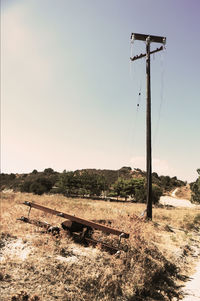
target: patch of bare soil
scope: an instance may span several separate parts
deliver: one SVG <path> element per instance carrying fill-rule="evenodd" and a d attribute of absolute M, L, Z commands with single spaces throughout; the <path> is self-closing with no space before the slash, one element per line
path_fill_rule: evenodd
<path fill-rule="evenodd" d="M 80 282 L 84 282 L 84 277 L 86 280 L 86 275 L 88 272 L 88 277 L 94 276 L 93 282 L 97 281 L 99 275 L 92 271 L 91 265 L 91 261 L 94 261 L 98 262 L 98 257 L 101 253 L 99 249 L 87 248 L 71 243 L 65 248 L 59 248 L 60 241 L 51 237 L 44 235 L 43 239 L 45 240 L 54 239 L 54 252 L 52 252 L 52 247 L 48 248 L 48 241 L 46 249 L 41 250 L 37 245 L 33 245 L 29 242 L 20 238 L 14 237 L 7 235 L 2 235 L 0 256 L 1 266 L 0 278 L 1 286 L 1 294 L 2 300 L 56 300 L 74 300 L 74 295 L 76 295 L 78 300 L 82 300 L 80 290 L 76 285 L 78 276 Z M 91 269 L 89 274 L 88 265 Z M 31 237 L 28 238 L 31 242 Z"/>
<path fill-rule="evenodd" d="M 160 203 L 160 204 L 164 205 L 168 205 L 176 207 L 195 208 L 198 205 L 192 204 L 189 200 L 183 199 L 181 199 L 169 196 L 161 196 L 159 201 Z"/>
<path fill-rule="evenodd" d="M 179 187 L 176 192 L 176 197 L 182 199 L 190 200 L 191 198 L 191 190 L 189 185 L 187 185 L 185 186 Z"/>
<path fill-rule="evenodd" d="M 184 288 L 184 293 L 185 297 L 184 297 L 183 301 L 196 301 L 200 300 L 200 262 L 199 262 L 196 268 L 196 272 L 192 275 L 191 276 L 189 280 Z"/>

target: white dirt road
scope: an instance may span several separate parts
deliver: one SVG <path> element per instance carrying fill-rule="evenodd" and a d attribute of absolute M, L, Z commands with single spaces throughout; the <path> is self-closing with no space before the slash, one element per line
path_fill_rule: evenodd
<path fill-rule="evenodd" d="M 195 208 L 196 206 L 199 207 L 196 205 L 191 203 L 189 200 L 185 199 L 181 199 L 176 197 L 176 193 L 178 189 L 177 187 L 171 194 L 171 196 L 163 196 L 161 197 L 159 202 L 161 203 L 159 204 L 166 205 L 170 205 L 176 207 L 180 207 Z"/>
<path fill-rule="evenodd" d="M 170 205 L 176 207 L 180 207 L 195 208 L 197 205 L 192 204 L 189 200 L 184 199 L 180 199 L 170 196 L 162 196 L 160 199 L 160 204 L 165 205 Z"/>
<path fill-rule="evenodd" d="M 185 297 L 181 300 L 186 301 L 200 301 L 200 261 L 199 261 L 196 267 L 196 271 L 194 275 L 192 275 L 190 279 L 186 284 L 186 285 L 183 290 Z M 172 193 L 171 196 L 163 196 L 161 197 L 159 202 L 163 205 L 170 205 L 176 207 L 194 208 L 200 208 L 200 205 L 196 205 L 191 203 L 189 200 L 176 198 L 176 194 L 177 190 L 176 188 Z"/>
<path fill-rule="evenodd" d="M 187 283 L 183 291 L 184 291 L 185 296 L 184 299 L 181 300 L 186 301 L 200 301 L 200 261 L 197 266 L 195 274 L 191 276 L 191 280 L 187 282 Z"/>

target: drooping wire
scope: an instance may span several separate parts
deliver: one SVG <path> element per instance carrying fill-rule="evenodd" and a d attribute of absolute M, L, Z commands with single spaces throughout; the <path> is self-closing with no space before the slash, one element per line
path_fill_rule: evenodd
<path fill-rule="evenodd" d="M 138 131 L 138 117 L 140 109 L 141 101 L 141 84 L 139 90 L 139 91 L 137 99 L 135 114 L 135 122 L 133 126 L 134 126 L 133 131 L 133 137 L 132 146 L 134 150 L 135 148 L 136 142 L 136 138 Z"/>
<path fill-rule="evenodd" d="M 160 64 L 161 70 L 161 80 L 160 97 L 160 102 L 158 112 L 158 117 L 155 128 L 153 139 L 153 144 L 155 147 L 156 140 L 158 135 L 160 122 L 162 109 L 164 104 L 164 75 L 165 71 L 164 64 L 164 54 L 162 51 L 161 56 Z"/>
<path fill-rule="evenodd" d="M 132 58 L 134 53 L 133 51 L 134 41 L 135 40 L 131 40 L 130 47 L 130 58 Z M 132 69 L 132 65 L 133 65 L 131 60 L 129 60 L 129 70 L 130 78 L 133 79 Z"/>
<path fill-rule="evenodd" d="M 141 75 L 140 76 L 140 80 L 139 91 L 136 104 L 135 116 L 134 120 L 134 124 L 132 124 L 132 135 L 131 144 L 130 142 L 133 151 L 130 153 L 130 157 L 134 156 L 136 141 L 136 137 L 138 130 L 138 117 L 139 113 L 141 110 L 142 90 L 142 74 L 145 75 L 144 69 L 143 66 L 140 66 Z M 161 75 L 161 79 L 160 98 L 160 102 L 158 112 L 158 116 L 157 120 L 153 137 L 153 144 L 155 144 L 157 136 L 158 135 L 160 122 L 162 109 L 163 109 L 164 101 L 164 75 L 165 71 L 164 66 L 164 56 L 163 54 L 159 57 L 161 58 L 160 63 Z M 130 76 L 133 80 L 132 75 L 132 65 L 130 62 Z M 131 45 L 131 57 L 133 57 L 133 45 Z M 137 75 L 135 79 L 134 77 L 134 83 L 138 77 Z M 153 53 L 153 60 L 155 60 L 155 56 Z"/>
<path fill-rule="evenodd" d="M 130 158 L 134 156 L 135 149 L 137 137 L 138 129 L 138 117 L 141 110 L 142 94 L 143 83 L 144 75 L 144 69 L 142 65 L 142 63 L 139 64 L 140 69 L 139 82 L 139 88 L 137 94 L 136 100 L 134 103 L 134 117 L 131 129 L 130 140 Z M 134 83 L 136 83 L 136 77 L 134 80 Z"/>

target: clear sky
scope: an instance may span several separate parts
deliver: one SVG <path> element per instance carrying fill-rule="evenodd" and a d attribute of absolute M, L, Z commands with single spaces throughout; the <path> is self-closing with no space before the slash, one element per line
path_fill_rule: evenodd
<path fill-rule="evenodd" d="M 145 51 L 145 43 L 137 41 L 130 45 L 131 32 L 167 36 L 166 50 L 153 55 L 151 59 L 152 105 L 153 170 L 161 174 L 174 176 L 190 182 L 197 179 L 196 169 L 200 167 L 200 98 L 199 94 L 200 82 L 200 20 L 199 16 L 200 0 L 35 0 L 1 0 L 1 151 L 1 172 L 12 173 L 31 172 L 34 168 L 40 171 L 50 167 L 57 171 L 87 168 L 117 169 L 123 166 L 145 169 L 145 114 L 146 106 L 145 59 L 130 63 L 130 54 L 135 55 Z M 160 46 L 159 44 L 151 43 L 151 50 Z"/>

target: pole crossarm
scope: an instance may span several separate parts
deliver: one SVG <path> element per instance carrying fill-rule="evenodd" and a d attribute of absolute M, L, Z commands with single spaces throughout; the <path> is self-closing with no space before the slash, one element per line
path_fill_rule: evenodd
<path fill-rule="evenodd" d="M 142 58 L 146 56 L 146 53 L 144 54 L 137 55 L 131 58 L 130 56 L 130 59 L 131 61 L 135 61 L 136 60 Z M 164 48 L 162 45 L 161 47 L 154 50 L 149 53 L 151 54 L 155 53 L 164 49 Z"/>
<path fill-rule="evenodd" d="M 136 33 L 132 33 L 131 36 L 131 40 L 137 40 L 146 41 L 147 39 L 148 37 L 151 43 L 152 42 L 166 44 L 166 37 L 159 36 L 149 35 Z"/>

